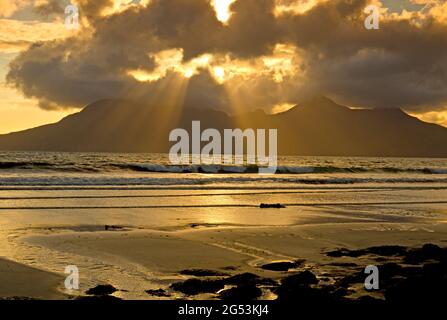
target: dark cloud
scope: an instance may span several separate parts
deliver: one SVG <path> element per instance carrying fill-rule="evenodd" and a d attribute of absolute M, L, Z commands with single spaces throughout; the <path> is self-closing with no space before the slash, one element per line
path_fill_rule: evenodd
<path fill-rule="evenodd" d="M 290 17 L 286 24 L 303 31 L 295 34 L 295 40 L 298 46 L 305 49 L 308 58 L 311 78 L 324 92 L 338 96 L 349 103 L 373 107 L 399 107 L 414 109 L 447 103 L 447 93 L 444 89 L 447 85 L 447 60 L 444 53 L 447 49 L 447 25 L 439 23 L 428 16 L 421 26 L 406 20 L 382 19 L 380 29 L 374 31 L 363 28 L 364 15 L 358 14 L 366 5 L 368 1 L 333 1 L 314 9 L 306 15 Z M 317 25 L 318 20 L 319 24 L 315 32 L 311 32 L 311 28 Z"/>
<path fill-rule="evenodd" d="M 79 107 L 102 98 L 132 95 L 163 103 L 155 98 L 166 85 L 166 78 L 153 83 L 138 82 L 126 72 L 131 69 L 154 70 L 156 64 L 151 54 L 174 48 L 183 49 L 185 62 L 206 53 L 231 56 L 239 61 L 247 61 L 271 54 L 278 43 L 292 44 L 300 49 L 301 73 L 290 76 L 279 82 L 264 74 L 253 75 L 237 84 L 233 81 L 232 85 L 238 87 L 241 106 L 267 108 L 279 103 L 298 102 L 306 95 L 319 93 L 338 98 L 343 102 L 359 106 L 382 107 L 402 107 L 414 110 L 431 110 L 447 104 L 447 26 L 424 10 L 424 14 L 416 12 L 410 13 L 411 17 L 405 19 L 388 16 L 383 18 L 379 30 L 365 30 L 364 25 L 365 15 L 363 11 L 369 0 L 336 0 L 324 2 L 301 14 L 285 13 L 275 17 L 273 13 L 275 0 L 239 0 L 232 5 L 233 14 L 227 26 L 216 20 L 215 13 L 208 0 L 153 0 L 147 7 L 135 6 L 114 15 L 101 16 L 103 10 L 113 5 L 112 0 L 78 0 L 81 16 L 86 17 L 89 23 L 77 36 L 33 46 L 18 56 L 12 63 L 7 79 L 9 83 L 21 89 L 26 96 L 38 98 L 43 108 Z M 225 87 L 213 79 L 205 67 L 199 74 L 189 79 L 184 100 L 184 104 L 224 108 L 233 102 Z M 169 77 L 180 77 L 171 73 Z"/>
<path fill-rule="evenodd" d="M 34 11 L 38 14 L 46 17 L 49 16 L 57 15 L 59 16 L 64 12 L 65 8 L 69 3 L 69 1 L 61 0 L 47 0 L 46 2 L 42 3 L 39 4 L 34 7 Z"/>

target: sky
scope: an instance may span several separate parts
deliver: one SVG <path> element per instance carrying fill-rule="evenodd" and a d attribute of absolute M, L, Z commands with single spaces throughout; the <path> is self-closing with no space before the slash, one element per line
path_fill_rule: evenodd
<path fill-rule="evenodd" d="M 400 108 L 425 121 L 447 126 L 447 1 L 441 0 L 127 0 L 0 0 L 0 133 L 7 133 L 55 122 L 95 101 L 106 98 L 127 98 L 141 100 L 161 107 L 174 101 L 185 107 L 216 108 L 232 114 L 261 108 L 269 113 L 283 111 L 314 95 L 324 95 L 342 104 L 358 108 Z M 368 30 L 363 23 L 369 14 L 364 9 L 372 4 L 380 10 L 379 29 Z M 79 29 L 66 28 L 65 7 L 74 4 L 79 10 Z"/>

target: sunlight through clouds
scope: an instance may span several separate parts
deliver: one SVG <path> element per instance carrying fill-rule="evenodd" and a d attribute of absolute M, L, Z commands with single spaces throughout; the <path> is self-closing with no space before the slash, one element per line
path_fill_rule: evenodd
<path fill-rule="evenodd" d="M 21 0 L 9 2 L 8 15 L 15 12 L 9 19 L 0 18 L 0 53 L 18 53 L 2 71 L 17 94 L 36 99 L 41 108 L 82 108 L 96 99 L 137 91 L 144 97 L 152 97 L 167 77 L 178 77 L 187 88 L 187 97 L 207 91 L 206 104 L 230 109 L 260 107 L 268 112 L 286 109 L 291 104 L 298 103 L 304 96 L 319 93 L 339 98 L 345 105 L 393 108 L 407 108 L 418 112 L 435 111 L 445 104 L 447 97 L 442 90 L 446 43 L 443 38 L 447 5 L 444 1 L 404 0 L 400 1 L 371 0 L 380 7 L 382 28 L 388 32 L 369 32 L 363 28 L 363 0 L 272 0 L 266 1 L 244 0 L 105 0 L 101 1 L 73 0 L 81 12 L 81 28 L 78 33 L 70 32 L 63 27 L 63 10 L 51 5 L 53 0 L 29 0 L 25 11 Z M 31 10 L 30 3 L 47 13 L 53 10 L 50 16 L 40 16 Z M 430 88 L 419 85 L 422 77 L 426 83 L 440 84 Z M 439 123 L 444 122 L 441 118 L 429 117 Z M 192 82 L 200 85 L 188 86 Z"/>
<path fill-rule="evenodd" d="M 216 12 L 217 19 L 223 23 L 225 23 L 224 24 L 228 22 L 232 14 L 230 8 L 233 3 L 238 0 L 211 0 Z"/>

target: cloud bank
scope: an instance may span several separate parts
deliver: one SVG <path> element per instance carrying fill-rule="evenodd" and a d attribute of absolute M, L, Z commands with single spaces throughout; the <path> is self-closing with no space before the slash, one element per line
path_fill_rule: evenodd
<path fill-rule="evenodd" d="M 414 0 L 408 8 L 418 4 L 419 10 L 388 10 L 381 1 L 352 0 L 235 0 L 229 8 L 230 16 L 229 21 L 220 21 L 211 0 L 153 0 L 147 1 L 105 0 L 77 0 L 83 27 L 75 34 L 63 39 L 37 42 L 19 55 L 10 65 L 7 81 L 27 96 L 38 99 L 40 107 L 50 109 L 81 107 L 102 98 L 125 97 L 141 99 L 160 105 L 168 103 L 163 97 L 176 93 L 179 103 L 185 106 L 220 108 L 235 111 L 257 108 L 272 110 L 275 106 L 298 103 L 312 94 L 323 94 L 353 106 L 367 107 L 404 108 L 417 113 L 440 110 L 447 106 L 447 2 Z M 380 30 L 368 30 L 364 27 L 365 9 L 372 2 L 381 8 Z M 56 14 L 59 7 L 47 1 L 37 9 L 47 15 Z"/>

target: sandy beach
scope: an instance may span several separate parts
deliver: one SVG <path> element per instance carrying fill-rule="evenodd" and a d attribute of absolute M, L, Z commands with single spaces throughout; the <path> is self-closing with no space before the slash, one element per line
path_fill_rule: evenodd
<path fill-rule="evenodd" d="M 124 299 L 220 299 L 223 291 L 240 287 L 231 283 L 231 277 L 250 274 L 273 282 L 259 283 L 257 298 L 270 300 L 278 298 L 278 291 L 271 284 L 284 282 L 286 278 L 309 270 L 322 285 L 333 285 L 342 278 L 360 273 L 368 266 L 394 262 L 404 266 L 398 254 L 383 256 L 369 253 L 353 256 L 328 256 L 329 252 L 342 248 L 353 250 L 394 245 L 402 246 L 410 250 L 430 243 L 447 248 L 447 210 L 443 201 L 445 190 L 437 190 L 436 196 L 429 199 L 422 197 L 434 191 L 399 187 L 392 190 L 375 189 L 356 190 L 355 194 L 347 190 L 277 190 L 246 192 L 242 190 L 190 190 L 187 198 L 184 191 L 162 190 L 128 190 L 124 191 L 96 190 L 39 190 L 39 196 L 58 197 L 50 203 L 57 209 L 39 208 L 41 203 L 51 201 L 32 197 L 36 191 L 2 191 L 3 195 L 20 193 L 27 199 L 15 200 L 14 205 L 35 206 L 39 209 L 2 209 L 0 221 L 5 227 L 1 234 L 3 243 L 1 255 L 5 258 L 0 264 L 2 280 L 1 297 L 6 298 L 17 296 L 50 299 L 71 299 L 86 295 L 88 290 L 98 285 L 110 285 L 114 287 L 113 297 Z M 80 275 L 80 290 L 66 290 L 64 286 L 64 268 L 68 265 L 77 265 Z M 87 208 L 102 204 L 113 205 L 116 198 L 102 199 L 106 195 L 112 196 L 118 193 L 131 195 L 136 208 Z M 363 287 L 364 279 L 360 278 L 350 285 L 346 296 L 352 298 L 367 295 L 383 300 L 383 292 L 367 292 Z M 224 281 L 213 289 L 193 292 L 175 284 L 191 281 Z M 86 208 L 60 208 L 61 196 L 74 194 L 93 197 L 82 201 Z M 291 204 L 283 209 L 261 209 L 255 205 L 266 197 L 276 202 Z M 185 204 L 174 208 L 156 207 L 167 196 L 172 196 L 171 204 Z M 340 204 L 330 204 L 336 194 Z M 310 204 L 293 204 L 304 199 Z M 367 199 L 369 204 L 352 204 Z M 322 205 L 313 203 L 318 198 Z M 231 205 L 242 202 L 243 206 Z"/>
<path fill-rule="evenodd" d="M 10 261 L 2 259 L 0 259 L 0 299 L 6 298 L 15 299 L 22 299 L 26 298 L 39 299 L 63 299 L 64 295 L 57 290 L 64 278 L 60 275 L 55 274 L 43 271 Z"/>

